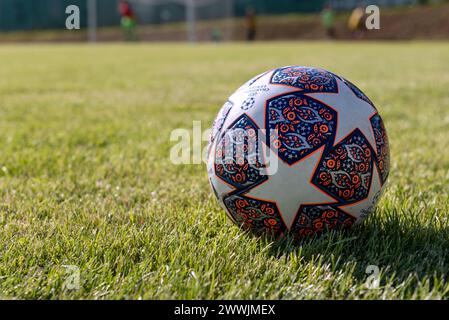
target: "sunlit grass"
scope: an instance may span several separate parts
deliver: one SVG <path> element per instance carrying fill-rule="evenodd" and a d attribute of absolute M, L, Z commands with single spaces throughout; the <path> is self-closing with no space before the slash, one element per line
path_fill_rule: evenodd
<path fill-rule="evenodd" d="M 442 43 L 280 43 L 246 45 L 128 45 L 4 46 L 0 48 L 0 239 L 0 291 L 3 298 L 144 298 L 149 299 L 178 298 L 283 298 L 377 298 L 448 298 L 449 238 L 449 45 Z M 176 166 L 169 161 L 170 133 L 175 128 L 191 129 L 193 119 L 202 121 L 203 129 L 207 129 L 226 98 L 240 85 L 254 75 L 271 68 L 292 64 L 320 66 L 346 77 L 359 86 L 376 105 L 384 119 L 390 139 L 392 162 L 388 188 L 375 213 L 361 226 L 349 232 L 296 245 L 286 242 L 273 243 L 247 235 L 229 223 L 210 191 L 204 165 Z M 80 290 L 68 291 L 62 286 L 67 279 L 64 265 L 74 265 L 80 268 Z M 381 272 L 380 288 L 372 290 L 366 287 L 368 265 L 377 265 Z"/>

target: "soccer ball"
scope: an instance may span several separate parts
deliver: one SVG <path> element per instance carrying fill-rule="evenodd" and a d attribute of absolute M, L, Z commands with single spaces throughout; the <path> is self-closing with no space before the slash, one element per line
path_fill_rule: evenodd
<path fill-rule="evenodd" d="M 299 239 L 332 230 L 346 229 L 363 221 L 375 208 L 389 173 L 389 150 L 387 134 L 381 118 L 370 99 L 351 82 L 331 72 L 318 68 L 299 66 L 287 66 L 265 72 L 251 79 L 233 93 L 225 103 L 213 124 L 208 149 L 208 174 L 210 183 L 216 197 L 232 221 L 238 225 L 257 234 L 269 234 L 280 236 L 289 233 Z"/>

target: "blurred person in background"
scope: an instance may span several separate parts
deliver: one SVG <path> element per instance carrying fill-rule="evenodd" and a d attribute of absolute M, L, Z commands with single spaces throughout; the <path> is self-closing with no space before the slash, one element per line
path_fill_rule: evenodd
<path fill-rule="evenodd" d="M 365 29 L 364 20 L 365 22 L 365 12 L 364 7 L 360 2 L 355 9 L 352 12 L 348 20 L 348 28 L 351 32 L 353 37 L 356 38 L 361 38 L 363 37 L 363 33 Z"/>
<path fill-rule="evenodd" d="M 217 26 L 212 29 L 211 36 L 212 41 L 217 42 L 221 42 L 223 38 L 223 34 L 221 30 L 218 26 Z"/>
<path fill-rule="evenodd" d="M 322 22 L 323 26 L 325 29 L 327 37 L 331 39 L 335 38 L 336 34 L 335 33 L 335 14 L 331 5 L 329 3 L 324 6 L 324 7 L 321 13 Z"/>
<path fill-rule="evenodd" d="M 256 14 L 254 8 L 250 7 L 248 7 L 246 11 L 246 29 L 247 41 L 254 41 L 256 36 Z"/>
<path fill-rule="evenodd" d="M 121 18 L 121 25 L 124 32 L 124 37 L 125 41 L 133 41 L 137 40 L 137 37 L 135 32 L 136 24 L 136 18 L 134 14 L 134 12 L 131 5 L 128 1 L 123 0 L 119 0 L 119 11 Z"/>

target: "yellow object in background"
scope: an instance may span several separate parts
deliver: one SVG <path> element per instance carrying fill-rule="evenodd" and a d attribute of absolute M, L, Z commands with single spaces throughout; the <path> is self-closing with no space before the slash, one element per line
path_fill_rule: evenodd
<path fill-rule="evenodd" d="M 358 29 L 361 27 L 362 23 L 362 19 L 364 15 L 364 12 L 362 8 L 360 7 L 358 7 L 354 9 L 349 18 L 348 23 L 348 28 L 353 31 Z"/>

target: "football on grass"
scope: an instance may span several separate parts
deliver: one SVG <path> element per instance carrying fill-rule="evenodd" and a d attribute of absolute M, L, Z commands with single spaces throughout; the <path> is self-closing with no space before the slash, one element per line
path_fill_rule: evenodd
<path fill-rule="evenodd" d="M 300 66 L 287 66 L 265 72 L 251 79 L 231 95 L 220 110 L 213 124 L 208 151 L 208 174 L 211 186 L 218 200 L 232 221 L 243 228 L 259 235 L 268 234 L 279 236 L 289 233 L 299 239 L 309 236 L 319 235 L 330 230 L 346 229 L 363 221 L 375 208 L 389 173 L 389 151 L 387 134 L 382 120 L 372 101 L 356 86 L 344 78 L 324 69 Z"/>

